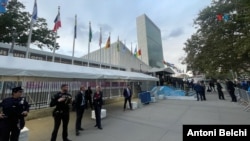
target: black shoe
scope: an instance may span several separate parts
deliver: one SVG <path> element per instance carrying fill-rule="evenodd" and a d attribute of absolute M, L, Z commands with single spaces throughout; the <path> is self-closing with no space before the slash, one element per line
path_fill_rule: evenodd
<path fill-rule="evenodd" d="M 94 125 L 94 127 L 97 127 L 97 125 Z"/>
<path fill-rule="evenodd" d="M 83 131 L 84 129 L 83 128 L 79 128 L 78 130 Z"/>
<path fill-rule="evenodd" d="M 103 128 L 102 127 L 98 127 L 98 129 L 102 130 Z"/>
<path fill-rule="evenodd" d="M 76 131 L 76 136 L 79 136 L 80 132 L 79 134 L 79 131 Z"/>

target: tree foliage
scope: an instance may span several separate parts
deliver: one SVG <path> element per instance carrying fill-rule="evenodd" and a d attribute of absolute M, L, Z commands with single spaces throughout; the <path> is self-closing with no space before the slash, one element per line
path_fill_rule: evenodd
<path fill-rule="evenodd" d="M 25 7 L 22 3 L 17 1 L 18 0 L 13 0 L 8 2 L 7 8 L 7 12 L 1 15 L 0 16 L 0 42 L 11 43 L 12 41 L 13 34 L 13 29 L 15 29 L 16 33 L 16 37 L 15 44 L 23 46 L 27 46 L 28 37 L 30 29 L 31 16 L 32 15 L 28 12 L 23 11 Z M 31 42 L 38 46 L 40 48 L 47 47 L 52 50 L 54 46 L 54 33 L 52 30 L 48 29 L 48 24 L 47 24 L 45 19 L 43 18 L 38 18 L 36 22 L 33 25 L 32 35 Z M 57 43 L 56 47 L 58 50 L 59 46 Z"/>
<path fill-rule="evenodd" d="M 212 75 L 219 73 L 224 74 L 232 72 L 243 73 L 250 73 L 250 61 L 249 63 L 250 55 L 250 0 L 213 0 L 210 6 L 208 6 L 202 10 L 200 12 L 194 23 L 198 31 L 195 33 L 186 41 L 184 49 L 187 55 L 184 61 L 187 65 L 190 70 L 207 74 Z M 227 21 L 223 20 L 219 21 L 215 16 L 219 14 L 229 14 L 229 20 Z"/>

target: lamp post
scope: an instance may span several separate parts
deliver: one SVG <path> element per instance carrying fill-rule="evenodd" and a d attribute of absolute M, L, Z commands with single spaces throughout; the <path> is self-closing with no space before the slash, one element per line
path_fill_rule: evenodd
<path fill-rule="evenodd" d="M 9 56 L 13 56 L 13 52 L 16 38 L 17 36 L 16 29 L 17 28 L 13 27 L 12 32 L 11 36 L 12 34 L 12 42 L 11 47 L 8 54 Z"/>

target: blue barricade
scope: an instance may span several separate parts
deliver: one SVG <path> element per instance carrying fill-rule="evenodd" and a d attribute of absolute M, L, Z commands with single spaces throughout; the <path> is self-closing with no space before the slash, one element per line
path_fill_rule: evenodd
<path fill-rule="evenodd" d="M 141 101 L 141 103 L 147 104 L 151 102 L 151 96 L 150 92 L 141 92 L 140 94 L 139 92 L 139 97 Z"/>

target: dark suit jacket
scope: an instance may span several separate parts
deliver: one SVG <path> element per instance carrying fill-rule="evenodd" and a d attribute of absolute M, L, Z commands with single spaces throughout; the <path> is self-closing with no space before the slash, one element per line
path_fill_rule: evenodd
<path fill-rule="evenodd" d="M 75 99 L 75 104 L 76 108 L 78 108 L 83 107 L 81 106 L 84 94 L 83 92 L 83 94 L 79 91 L 76 96 Z M 85 101 L 84 102 L 86 103 L 86 99 L 84 99 Z"/>
<path fill-rule="evenodd" d="M 94 93 L 93 98 L 93 105 L 96 106 L 100 106 L 100 108 L 103 104 L 103 94 L 100 90 L 99 97 L 97 96 L 96 92 Z"/>
<path fill-rule="evenodd" d="M 128 96 L 127 88 L 125 88 L 123 92 L 123 96 L 126 98 L 133 96 L 132 95 L 132 90 L 130 89 L 129 88 L 130 96 Z"/>

